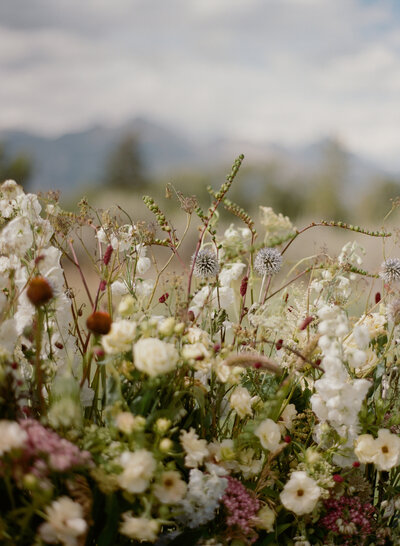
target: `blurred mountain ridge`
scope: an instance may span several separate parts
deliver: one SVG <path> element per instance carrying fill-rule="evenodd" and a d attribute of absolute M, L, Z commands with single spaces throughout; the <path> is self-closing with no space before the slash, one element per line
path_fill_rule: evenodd
<path fill-rule="evenodd" d="M 291 147 L 269 142 L 257 143 L 226 137 L 216 137 L 207 141 L 190 137 L 179 130 L 143 117 L 137 117 L 118 126 L 112 127 L 95 125 L 84 130 L 69 133 L 56 137 L 46 137 L 32 132 L 17 130 L 0 130 L 0 141 L 5 144 L 7 152 L 11 155 L 22 153 L 27 154 L 33 162 L 33 173 L 29 190 L 34 191 L 45 191 L 51 189 L 60 189 L 64 195 L 75 192 L 81 187 L 99 186 L 104 179 L 104 171 L 107 159 L 125 134 L 136 134 L 140 144 L 144 165 L 150 176 L 158 177 L 180 172 L 200 170 L 207 171 L 216 167 L 224 166 L 227 173 L 233 161 L 240 153 L 244 153 L 247 164 L 278 163 L 289 177 L 299 172 L 310 175 L 318 169 L 325 149 L 335 140 L 328 137 L 300 146 Z M 377 177 L 388 176 L 393 174 L 381 166 L 361 156 L 343 148 L 347 165 L 349 182 L 353 189 L 369 182 Z"/>

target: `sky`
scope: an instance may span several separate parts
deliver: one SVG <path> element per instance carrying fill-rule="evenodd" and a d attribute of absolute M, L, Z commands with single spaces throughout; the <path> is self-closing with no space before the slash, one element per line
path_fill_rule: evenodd
<path fill-rule="evenodd" d="M 298 145 L 328 136 L 339 138 L 349 148 L 389 167 L 400 166 L 400 2 L 396 0 L 84 0 L 0 0 L 0 128 L 28 129 L 41 134 L 56 135 L 85 128 L 94 124 L 116 125 L 140 115 L 176 127 L 190 135 L 206 139 L 217 135 L 251 141 Z"/>

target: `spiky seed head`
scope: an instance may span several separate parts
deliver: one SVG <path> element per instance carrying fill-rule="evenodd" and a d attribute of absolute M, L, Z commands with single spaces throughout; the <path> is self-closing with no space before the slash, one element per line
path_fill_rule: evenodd
<path fill-rule="evenodd" d="M 270 276 L 275 274 L 279 272 L 282 266 L 282 256 L 280 252 L 275 248 L 264 247 L 257 253 L 254 264 L 254 267 L 257 273 L 261 276 L 265 275 Z"/>
<path fill-rule="evenodd" d="M 400 324 L 400 299 L 396 298 L 389 303 L 386 308 L 386 315 L 388 320 L 392 322 L 396 325 Z"/>
<path fill-rule="evenodd" d="M 382 263 L 380 275 L 382 279 L 383 279 L 385 283 L 390 283 L 400 281 L 400 258 L 389 258 Z"/>
<path fill-rule="evenodd" d="M 218 260 L 216 254 L 212 250 L 208 249 L 201 249 L 198 253 L 195 259 L 194 271 L 194 275 L 197 277 L 203 278 L 215 276 L 218 274 L 220 268 L 219 267 Z"/>

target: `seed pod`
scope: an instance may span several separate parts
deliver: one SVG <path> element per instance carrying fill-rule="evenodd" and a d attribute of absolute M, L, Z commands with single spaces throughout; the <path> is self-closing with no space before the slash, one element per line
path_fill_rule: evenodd
<path fill-rule="evenodd" d="M 107 312 L 99 311 L 95 311 L 87 318 L 86 324 L 88 329 L 95 334 L 104 335 L 108 334 L 111 328 L 112 321 L 110 316 Z"/>
<path fill-rule="evenodd" d="M 27 293 L 28 298 L 34 306 L 38 307 L 47 303 L 53 298 L 53 290 L 50 284 L 45 277 L 38 276 L 33 278 L 30 282 L 28 286 Z"/>

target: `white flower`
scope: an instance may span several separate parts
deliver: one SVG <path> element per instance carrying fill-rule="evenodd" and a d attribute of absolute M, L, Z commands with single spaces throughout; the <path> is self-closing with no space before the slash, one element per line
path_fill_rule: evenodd
<path fill-rule="evenodd" d="M 136 331 L 136 323 L 132 321 L 122 319 L 112 323 L 111 326 L 110 332 L 102 337 L 102 344 L 104 349 L 107 354 L 116 354 L 128 351 L 132 348 L 132 343 L 134 339 Z"/>
<path fill-rule="evenodd" d="M 123 468 L 123 472 L 117 476 L 120 487 L 132 493 L 142 493 L 147 489 L 149 482 L 152 478 L 156 468 L 156 463 L 151 452 L 144 449 L 143 449 L 133 452 L 126 451 L 121 454 L 119 461 L 119 465 Z"/>
<path fill-rule="evenodd" d="M 133 413 L 128 412 L 120 412 L 115 418 L 116 425 L 119 430 L 124 433 L 130 435 L 135 428 L 136 422 L 135 416 L 131 414 Z"/>
<path fill-rule="evenodd" d="M 0 235 L 0 252 L 3 254 L 15 254 L 22 258 L 27 250 L 32 247 L 33 241 L 33 236 L 30 224 L 28 219 L 26 216 L 13 218 L 3 229 Z"/>
<path fill-rule="evenodd" d="M 202 342 L 198 342 L 191 344 L 185 344 L 182 348 L 181 353 L 182 357 L 186 360 L 196 360 L 194 359 L 200 360 L 207 359 L 211 356 L 209 352 Z"/>
<path fill-rule="evenodd" d="M 296 471 L 292 473 L 289 481 L 285 485 L 283 490 L 279 496 L 284 507 L 298 515 L 306 514 L 312 512 L 316 505 L 321 494 L 321 490 L 317 483 L 303 471 Z"/>
<path fill-rule="evenodd" d="M 61 543 L 66 546 L 78 546 L 78 537 L 84 534 L 87 528 L 87 524 L 83 516 L 83 511 L 82 507 L 79 503 L 72 501 L 69 497 L 63 496 L 54 501 L 50 506 L 46 508 L 46 516 L 47 522 L 42 524 L 39 528 L 39 534 L 42 540 L 47 543 Z"/>
<path fill-rule="evenodd" d="M 125 283 L 121 281 L 117 280 L 111 284 L 111 291 L 114 298 L 122 297 L 123 296 L 127 295 L 128 291 L 128 289 Z"/>
<path fill-rule="evenodd" d="M 155 484 L 153 490 L 155 495 L 162 504 L 174 504 L 180 501 L 185 496 L 187 488 L 187 484 L 181 479 L 179 472 L 175 471 L 166 471 L 161 474 L 159 483 Z"/>
<path fill-rule="evenodd" d="M 134 344 L 133 350 L 135 367 L 139 370 L 151 377 L 167 373 L 175 369 L 178 359 L 178 352 L 173 344 L 162 341 L 157 338 L 143 338 Z"/>
<path fill-rule="evenodd" d="M 275 512 L 267 505 L 259 510 L 256 516 L 255 520 L 255 524 L 258 529 L 264 529 L 269 533 L 274 530 L 274 525 L 276 517 Z"/>
<path fill-rule="evenodd" d="M 160 335 L 163 336 L 167 337 L 171 336 L 174 332 L 174 330 L 176 322 L 174 317 L 166 317 L 168 318 L 163 318 L 158 324 L 157 329 Z"/>
<path fill-rule="evenodd" d="M 0 420 L 0 456 L 9 451 L 13 449 L 17 449 L 22 447 L 27 438 L 27 434 L 20 426 L 16 421 Z"/>
<path fill-rule="evenodd" d="M 372 435 L 367 434 L 363 434 L 358 436 L 355 443 L 354 451 L 360 463 L 371 463 L 376 452 L 375 441 Z"/>
<path fill-rule="evenodd" d="M 388 429 L 380 429 L 378 432 L 378 438 L 374 439 L 371 435 L 365 434 L 358 437 L 355 443 L 355 447 L 354 451 L 360 462 L 365 463 L 374 463 L 378 470 L 386 471 L 400 464 L 400 439 L 396 434 L 392 434 Z"/>
<path fill-rule="evenodd" d="M 147 256 L 146 258 L 147 248 L 142 244 L 140 244 L 136 246 L 137 259 L 136 270 L 139 275 L 143 275 L 145 273 L 150 269 L 151 265 L 151 261 Z"/>
<path fill-rule="evenodd" d="M 272 420 L 268 418 L 263 421 L 255 430 L 254 434 L 258 437 L 263 448 L 270 451 L 274 451 L 279 448 L 280 444 L 281 436 L 281 431 L 279 425 Z"/>
<path fill-rule="evenodd" d="M 260 223 L 265 227 L 267 232 L 267 236 L 272 235 L 276 237 L 283 237 L 293 232 L 295 229 L 290 220 L 287 216 L 284 216 L 280 213 L 276 214 L 271 207 L 260 206 Z"/>
<path fill-rule="evenodd" d="M 122 298 L 122 299 L 118 306 L 118 312 L 121 316 L 126 317 L 128 317 L 134 313 L 135 307 L 135 300 L 132 295 L 128 294 Z M 114 282 L 112 286 L 115 284 Z"/>
<path fill-rule="evenodd" d="M 354 338 L 358 346 L 358 348 L 362 350 L 367 348 L 369 344 L 370 340 L 370 335 L 368 326 L 364 324 L 359 324 L 361 325 L 356 325 L 353 330 L 353 332 Z"/>
<path fill-rule="evenodd" d="M 187 330 L 186 337 L 186 338 L 188 342 L 193 344 L 194 343 L 200 342 L 207 346 L 211 343 L 210 342 L 209 334 L 205 331 L 197 327 L 191 327 Z"/>
<path fill-rule="evenodd" d="M 137 296 L 142 297 L 144 298 L 148 296 L 152 293 L 154 285 L 154 281 L 150 279 L 141 281 L 139 278 L 135 284 L 135 292 Z"/>
<path fill-rule="evenodd" d="M 386 471 L 400 464 L 400 439 L 396 434 L 392 434 L 388 429 L 380 429 L 378 432 L 378 437 L 375 441 L 376 449 L 376 453 L 374 456 L 373 461 L 378 470 Z"/>
<path fill-rule="evenodd" d="M 290 431 L 293 425 L 293 420 L 296 415 L 297 415 L 297 411 L 295 405 L 293 404 L 288 404 L 281 413 L 280 418 L 284 425 Z"/>
<path fill-rule="evenodd" d="M 242 474 L 245 479 L 248 479 L 257 475 L 261 472 L 263 465 L 263 458 L 256 459 L 254 449 L 248 448 L 249 449 L 244 449 L 239 452 L 239 467 Z"/>
<path fill-rule="evenodd" d="M 123 520 L 120 526 L 120 533 L 134 540 L 137 540 L 141 542 L 155 542 L 157 538 L 160 529 L 160 525 L 157 520 L 143 517 L 133 517 L 131 512 L 125 512 L 122 516 Z"/>
<path fill-rule="evenodd" d="M 250 394 L 246 388 L 238 386 L 235 390 L 231 396 L 229 401 L 232 408 L 235 410 L 239 417 L 243 418 L 247 415 L 253 415 L 252 404 L 259 398 L 256 396 L 251 398 Z"/>
<path fill-rule="evenodd" d="M 181 518 L 188 527 L 195 528 L 200 526 L 215 518 L 215 512 L 219 506 L 220 502 L 228 483 L 226 478 L 222 477 L 216 473 L 214 469 L 209 466 L 206 474 L 197 469 L 190 470 L 190 476 L 187 493 L 184 499 L 180 503 L 183 513 Z"/>
<path fill-rule="evenodd" d="M 188 432 L 184 430 L 181 431 L 180 438 L 181 443 L 186 453 L 185 460 L 185 465 L 190 468 L 194 468 L 198 467 L 209 454 L 207 446 L 207 441 L 204 439 L 200 439 L 192 427 Z"/>
<path fill-rule="evenodd" d="M 236 280 L 240 277 L 246 266 L 245 264 L 236 262 L 237 263 L 229 263 L 224 266 L 219 275 L 219 279 L 221 286 L 229 286 L 232 281 Z"/>

